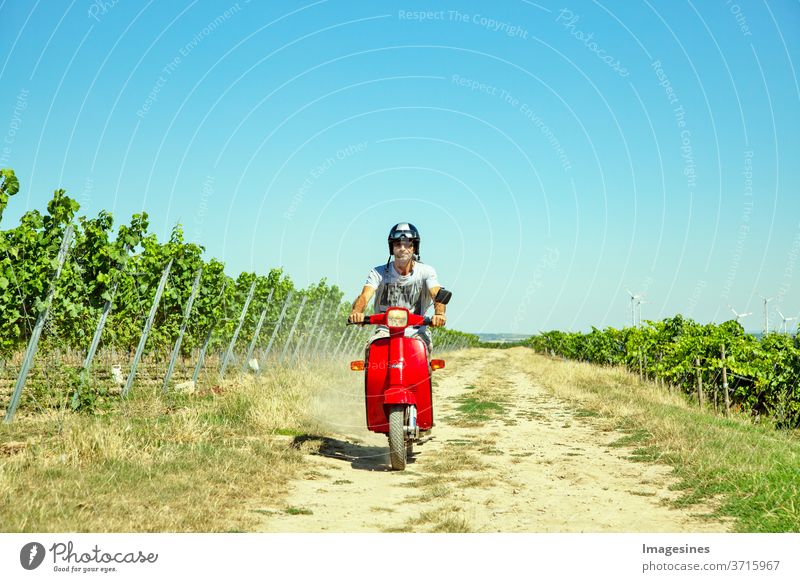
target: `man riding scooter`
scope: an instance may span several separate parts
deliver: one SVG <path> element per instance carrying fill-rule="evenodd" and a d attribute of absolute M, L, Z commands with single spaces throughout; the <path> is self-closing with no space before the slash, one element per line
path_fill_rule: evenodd
<path fill-rule="evenodd" d="M 365 396 L 367 427 L 371 431 L 388 435 L 391 466 L 395 470 L 403 470 L 412 454 L 414 442 L 420 442 L 421 434 L 433 427 L 433 407 L 431 395 L 431 372 L 445 366 L 444 360 L 431 360 L 431 337 L 426 325 L 438 327 L 445 324 L 445 308 L 452 294 L 439 286 L 434 268 L 419 261 L 420 236 L 415 226 L 409 223 L 398 223 L 389 232 L 388 245 L 394 259 L 371 270 L 361 293 L 354 303 L 349 319 L 349 323 L 377 325 L 377 330 L 368 342 L 365 361 L 351 361 L 351 370 L 365 371 Z M 368 302 L 375 295 L 375 315 L 365 317 L 364 311 Z M 430 319 L 424 315 L 432 303 L 436 313 Z"/>
<path fill-rule="evenodd" d="M 421 239 L 417 229 L 412 223 L 399 223 L 391 228 L 387 241 L 391 257 L 385 265 L 378 265 L 370 271 L 361 293 L 353 304 L 349 319 L 351 323 L 364 323 L 364 312 L 369 301 L 375 296 L 375 313 L 381 313 L 391 306 L 405 307 L 415 314 L 424 315 L 432 302 L 434 306 L 434 314 L 431 319 L 431 325 L 435 327 L 444 326 L 446 322 L 446 304 L 434 301 L 441 287 L 434 268 L 420 261 L 420 245 Z M 417 337 L 425 343 L 429 360 L 431 356 L 432 344 L 430 332 L 426 326 L 407 327 L 406 337 Z M 369 351 L 369 345 L 378 338 L 390 336 L 387 326 L 378 326 L 367 346 L 367 360 Z"/>

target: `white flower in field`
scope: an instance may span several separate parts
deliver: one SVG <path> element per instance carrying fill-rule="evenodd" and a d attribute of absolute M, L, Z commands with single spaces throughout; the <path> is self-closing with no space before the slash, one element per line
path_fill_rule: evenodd
<path fill-rule="evenodd" d="M 252 359 L 248 361 L 248 366 L 250 370 L 254 372 L 258 372 L 259 370 L 259 366 L 258 362 L 256 358 L 252 358 Z"/>
<path fill-rule="evenodd" d="M 117 385 L 121 386 L 125 384 L 125 379 L 122 373 L 121 366 L 119 365 L 113 365 L 111 369 L 111 375 L 114 381 Z"/>

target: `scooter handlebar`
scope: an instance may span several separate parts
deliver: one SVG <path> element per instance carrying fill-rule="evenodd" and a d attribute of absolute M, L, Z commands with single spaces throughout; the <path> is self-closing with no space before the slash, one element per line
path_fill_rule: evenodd
<path fill-rule="evenodd" d="M 370 315 L 365 315 L 364 321 L 359 323 L 352 322 L 348 320 L 346 325 L 367 325 L 372 323 Z M 431 318 L 425 315 L 423 325 L 431 325 Z"/>

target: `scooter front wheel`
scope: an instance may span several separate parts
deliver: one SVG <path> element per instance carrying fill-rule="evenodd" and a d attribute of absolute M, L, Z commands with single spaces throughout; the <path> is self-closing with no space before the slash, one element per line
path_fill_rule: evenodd
<path fill-rule="evenodd" d="M 405 405 L 392 405 L 389 409 L 389 438 L 390 458 L 392 469 L 401 471 L 405 469 L 406 465 L 406 452 L 404 422 L 405 412 Z"/>

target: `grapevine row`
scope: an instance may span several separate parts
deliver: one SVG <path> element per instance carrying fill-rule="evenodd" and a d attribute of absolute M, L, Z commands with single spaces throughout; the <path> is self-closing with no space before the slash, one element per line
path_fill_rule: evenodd
<path fill-rule="evenodd" d="M 551 331 L 534 336 L 527 343 L 537 351 L 575 360 L 610 366 L 622 366 L 649 379 L 664 383 L 694 396 L 699 386 L 707 393 L 724 397 L 726 380 L 732 405 L 754 415 L 767 415 L 779 428 L 800 428 L 800 346 L 796 337 L 779 333 L 771 333 L 759 338 L 746 333 L 739 322 L 729 321 L 719 324 L 701 324 L 679 315 L 656 322 L 648 321 L 641 327 L 593 329 L 588 333 Z"/>
<path fill-rule="evenodd" d="M 44 213 L 34 209 L 24 214 L 15 228 L 0 231 L 0 360 L 6 362 L 26 350 L 39 315 L 47 312 L 38 350 L 46 352 L 87 352 L 104 310 L 108 313 L 100 339 L 102 348 L 132 357 L 139 344 L 152 304 L 158 305 L 144 348 L 144 354 L 170 353 L 183 326 L 179 354 L 185 358 L 197 353 L 205 343 L 209 353 L 234 353 L 240 359 L 253 348 L 256 340 L 262 350 L 269 340 L 275 353 L 306 354 L 312 347 L 344 352 L 356 349 L 367 330 L 356 332 L 344 328 L 349 306 L 340 289 L 324 280 L 299 290 L 282 270 L 274 267 L 266 275 L 244 272 L 233 278 L 225 274 L 223 262 L 203 258 L 204 247 L 186 241 L 181 225 L 175 225 L 168 240 L 161 243 L 149 229 L 148 213 L 133 214 L 129 222 L 115 229 L 112 214 L 102 210 L 94 219 L 77 215 L 80 205 L 62 190 L 56 190 Z M 433 341 L 441 348 L 456 348 L 477 343 L 477 337 L 451 330 L 436 329 Z M 19 182 L 11 169 L 0 170 L 0 221 L 10 199 L 19 191 Z M 57 254 L 68 228 L 73 229 L 68 255 L 56 279 Z M 197 273 L 201 274 L 189 317 L 184 317 Z M 168 277 L 161 297 L 154 302 L 159 282 L 168 264 Z M 45 298 L 52 295 L 52 304 L 45 310 Z M 310 341 L 317 337 L 326 338 L 326 342 Z"/>

